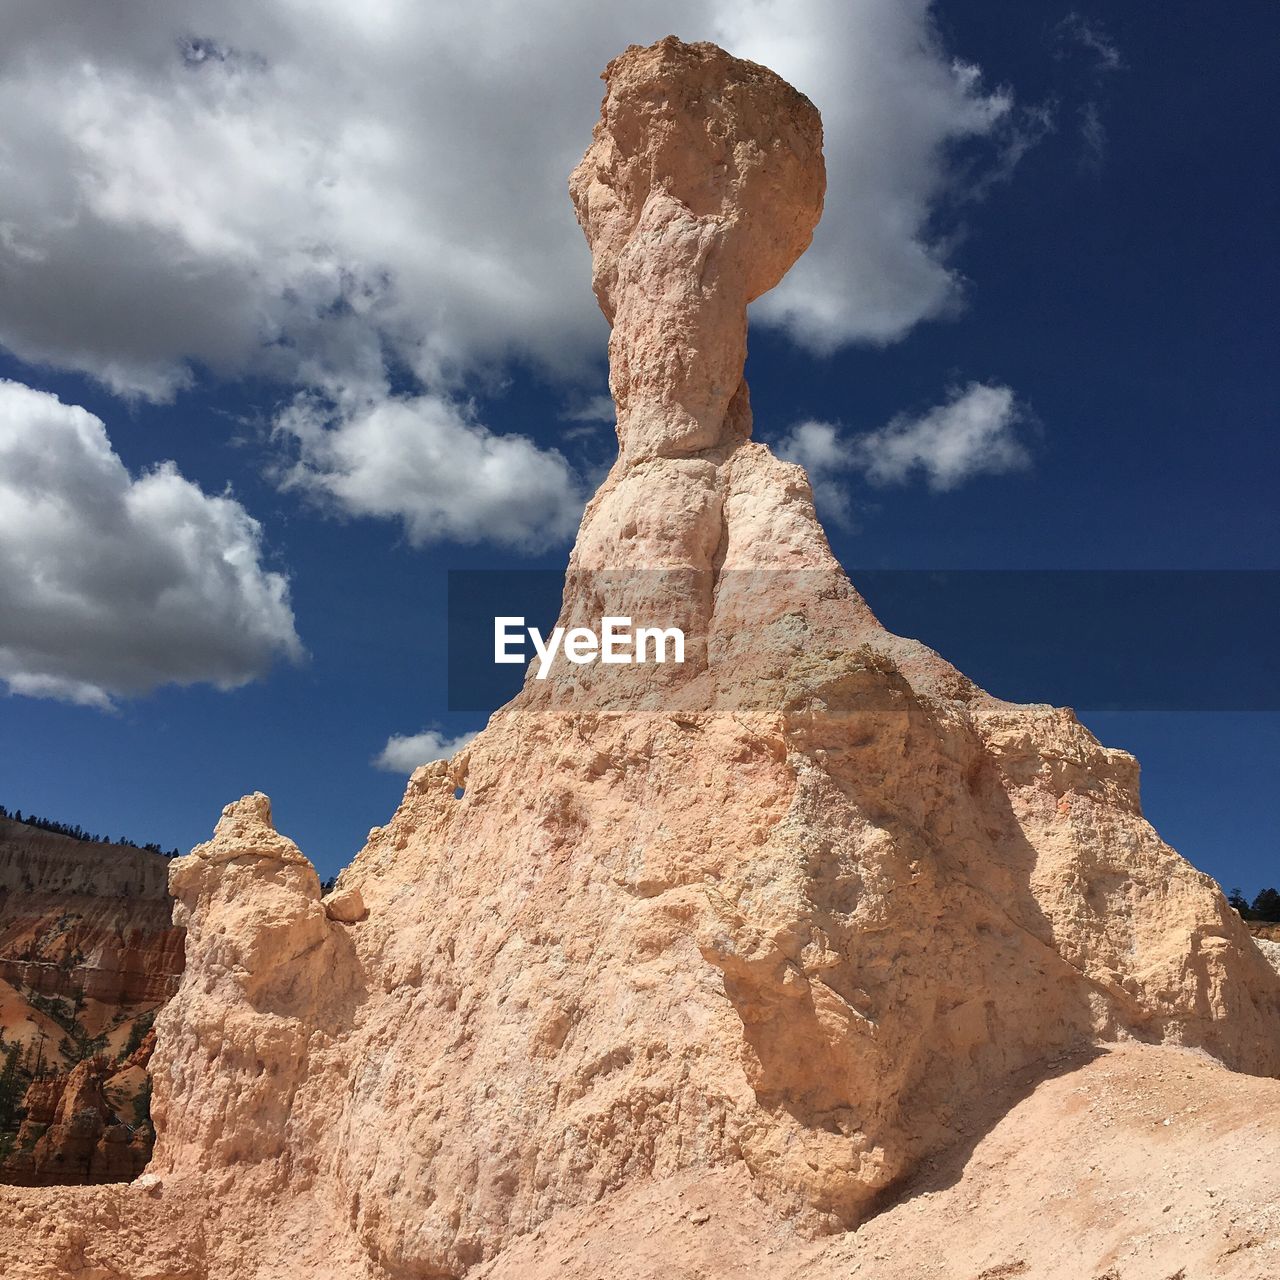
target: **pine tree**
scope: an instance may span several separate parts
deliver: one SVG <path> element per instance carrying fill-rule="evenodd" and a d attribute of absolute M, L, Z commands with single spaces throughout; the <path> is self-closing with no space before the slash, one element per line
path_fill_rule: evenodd
<path fill-rule="evenodd" d="M 0 1070 L 0 1133 L 12 1128 L 15 1113 L 21 1101 L 23 1091 L 18 1074 L 21 1045 L 15 1041 L 5 1054 L 3 1066 Z"/>
<path fill-rule="evenodd" d="M 136 1128 L 151 1124 L 151 1108 L 152 1084 L 150 1074 L 145 1079 L 133 1103 L 134 1127 Z"/>
<path fill-rule="evenodd" d="M 1266 922 L 1280 922 L 1280 893 L 1275 888 L 1269 887 L 1259 892 L 1252 905 L 1252 914 L 1254 918 Z"/>

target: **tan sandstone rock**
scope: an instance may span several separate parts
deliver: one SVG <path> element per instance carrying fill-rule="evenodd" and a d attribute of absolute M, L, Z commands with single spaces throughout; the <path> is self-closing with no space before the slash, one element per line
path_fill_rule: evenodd
<path fill-rule="evenodd" d="M 721 441 L 734 400 L 745 410 L 746 304 L 776 285 L 809 243 L 821 212 L 825 184 L 819 114 L 809 101 L 766 68 L 733 58 L 712 44 L 687 45 L 671 37 L 647 49 L 633 47 L 611 63 L 604 74 L 608 89 L 591 146 L 570 179 L 570 193 L 593 252 L 593 288 L 611 325 L 610 376 L 622 453 L 629 462 L 698 453 Z"/>
<path fill-rule="evenodd" d="M 821 129 L 813 106 L 766 69 L 671 38 L 610 63 L 602 120 L 570 187 L 592 250 L 594 288 L 607 317 L 621 456 L 584 515 L 563 608 L 566 621 L 621 603 L 688 620 L 696 642 L 690 663 L 614 682 L 599 670 L 528 685 L 458 757 L 417 770 L 397 811 L 339 879 L 370 911 L 358 930 L 330 920 L 311 866 L 272 826 L 265 796 L 229 805 L 212 841 L 172 867 L 189 952 L 181 991 L 160 1017 L 154 1066 L 158 1191 L 96 1189 L 57 1203 L 44 1191 L 1 1192 L 0 1248 L 18 1276 L 127 1275 L 144 1255 L 155 1277 L 512 1275 L 785 1275 L 984 1276 L 1093 1274 L 1059 1269 L 1075 1200 L 1107 1217 L 1074 1265 L 1100 1264 L 1152 1231 L 1123 1280 L 1164 1280 L 1163 1259 L 1221 1225 L 1195 1187 L 1158 1223 L 1152 1161 L 1184 1167 L 1200 1150 L 1214 1180 L 1228 1179 L 1240 1117 L 1273 1106 L 1277 1083 L 1229 1074 L 1280 1072 L 1280 982 L 1214 884 L 1166 847 L 1140 814 L 1136 761 L 1100 745 L 1068 711 L 994 700 L 924 646 L 885 633 L 829 553 L 803 472 L 753 443 L 743 370 L 746 302 L 775 283 L 807 243 L 822 203 Z M 1256 1241 L 1203 1248 L 1202 1276 L 1268 1276 L 1275 1220 L 1243 1207 Z M 1189 1062 L 1193 1089 L 1167 1091 L 1181 1125 L 1171 1146 L 1143 1103 L 1147 1081 Z M 976 1177 L 966 1210 L 943 1188 L 848 1231 L 947 1160 L 952 1183 Z M 1106 1189 L 1084 1157 L 1112 1159 L 1125 1145 L 1145 1154 Z M 1245 1199 L 1268 1195 L 1276 1180 L 1251 1170 L 1230 1183 Z M 1057 1197 L 1049 1238 L 1035 1227 L 1047 1196 Z M 103 1213 L 119 1225 L 88 1240 L 84 1224 Z M 1122 1069 L 1108 1077 L 1092 1059 L 1109 1050 Z M 1100 1134 L 1123 1115 L 1123 1143 Z"/>
<path fill-rule="evenodd" d="M 356 923 L 366 917 L 367 911 L 359 891 L 356 887 L 343 890 L 336 890 L 323 898 L 322 902 L 327 916 L 332 920 L 342 923 Z"/>
<path fill-rule="evenodd" d="M 157 1044 L 151 1063 L 154 1086 L 152 1111 L 158 1138 L 150 1170 L 158 1174 L 231 1169 L 273 1187 L 299 1177 L 321 1153 L 296 1131 L 295 1092 L 308 1077 L 318 1077 L 336 1030 L 348 1024 L 358 982 L 356 961 L 344 931 L 325 914 L 317 873 L 292 842 L 274 830 L 268 798 L 258 792 L 226 807 L 212 839 L 173 863 L 170 886 L 178 901 L 174 916 L 187 927 L 187 959 L 199 977 L 183 986 L 157 1019 Z"/>

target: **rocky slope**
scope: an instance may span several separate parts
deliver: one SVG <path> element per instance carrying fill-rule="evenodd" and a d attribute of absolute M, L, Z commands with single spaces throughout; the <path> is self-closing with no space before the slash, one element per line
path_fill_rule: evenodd
<path fill-rule="evenodd" d="M 474 1273 L 478 1280 L 604 1280 L 624 1273 L 630 1280 L 767 1275 L 772 1280 L 863 1277 L 879 1280 L 1168 1280 L 1206 1276 L 1259 1277 L 1280 1275 L 1280 1212 L 1274 1163 L 1268 1154 L 1279 1136 L 1280 1083 L 1234 1075 L 1187 1051 L 1128 1046 L 1049 1064 L 1050 1072 L 1020 1079 L 973 1117 L 972 1132 L 959 1147 L 928 1161 L 887 1209 L 855 1231 L 805 1242 L 752 1194 L 747 1180 L 735 1169 L 641 1184 L 591 1209 L 561 1214 Z"/>
<path fill-rule="evenodd" d="M 167 888 L 168 858 L 130 846 L 83 841 L 0 817 L 0 1063 L 16 1044 L 20 1083 L 31 1084 L 14 1119 L 21 1125 L 0 1142 L 14 1149 L 0 1160 L 0 1181 L 55 1182 L 132 1177 L 150 1154 L 150 1127 L 140 1126 L 141 1096 L 148 1086 L 145 1054 L 140 1054 L 153 1015 L 177 988 L 184 962 L 183 933 L 172 925 L 173 902 Z M 133 1127 L 142 1129 L 128 1159 L 115 1151 L 101 1153 L 94 1168 L 86 1150 L 60 1142 L 71 1133 L 54 1119 L 73 1069 L 81 1060 L 98 1059 L 92 1073 L 95 1088 L 106 1091 L 100 1113 L 83 1122 L 81 1136 L 95 1130 L 90 1146 L 119 1118 L 132 1127 L 110 1139 L 133 1143 Z"/>
<path fill-rule="evenodd" d="M 1136 761 L 1100 745 L 1068 711 L 993 700 L 924 646 L 885 633 L 829 553 L 803 472 L 753 442 L 744 368 L 746 304 L 778 281 L 809 241 L 823 193 L 820 122 L 814 106 L 766 69 L 671 39 L 613 61 L 600 123 L 570 186 L 606 316 L 621 456 L 582 519 L 561 621 L 619 614 L 689 629 L 685 665 L 573 668 L 525 688 L 456 759 L 420 768 L 389 824 L 376 828 L 328 901 L 307 859 L 272 827 L 264 795 L 228 805 L 212 839 L 172 867 L 189 968 L 157 1025 L 154 1161 L 131 1187 L 0 1192 L 0 1249 L 15 1277 L 535 1276 L 1059 1276 L 1165 1280 L 1190 1260 L 1198 1277 L 1274 1274 L 1276 1171 L 1241 1160 L 1241 1147 L 1273 1137 L 1280 1059 L 1280 980 L 1213 883 L 1168 849 L 1141 816 Z"/>

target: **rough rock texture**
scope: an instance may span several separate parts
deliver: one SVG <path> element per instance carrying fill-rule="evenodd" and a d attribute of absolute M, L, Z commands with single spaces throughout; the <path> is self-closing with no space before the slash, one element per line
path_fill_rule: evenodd
<path fill-rule="evenodd" d="M 3 1164 L 4 1181 L 25 1185 L 65 1185 L 129 1181 L 142 1171 L 151 1155 L 151 1134 L 142 1135 L 120 1121 L 104 1090 L 109 1066 L 102 1058 L 82 1060 L 70 1073 L 34 1080 L 24 1095 L 25 1118 L 18 1134 L 18 1148 Z"/>
<path fill-rule="evenodd" d="M 809 243 L 821 212 L 825 182 L 819 114 L 810 102 L 765 67 L 732 58 L 714 45 L 685 45 L 670 38 L 647 49 L 633 48 L 610 64 L 604 75 L 608 88 L 591 146 L 570 179 L 570 192 L 593 253 L 593 290 L 610 324 L 610 387 L 616 402 L 620 448 L 627 463 L 697 453 L 721 442 L 734 400 L 745 411 L 746 304 L 775 286 Z"/>
<path fill-rule="evenodd" d="M 471 1276 L 479 1280 L 604 1280 L 623 1273 L 631 1280 L 701 1280 L 709 1276 L 767 1276 L 772 1280 L 860 1277 L 872 1280 L 1186 1280 L 1204 1276 L 1268 1277 L 1280 1274 L 1280 1171 L 1270 1153 L 1280 1132 L 1275 1110 L 1280 1083 L 1230 1074 L 1188 1051 L 1129 1047 L 1106 1052 L 1093 1061 L 1053 1063 L 1046 1078 L 1014 1079 L 1014 1093 L 994 1099 L 961 1147 L 927 1163 L 894 1205 L 855 1231 L 802 1244 L 732 1170 L 639 1184 L 596 1207 L 562 1213 Z"/>
<path fill-rule="evenodd" d="M 749 441 L 744 308 L 804 250 L 821 204 L 819 118 L 811 105 L 765 69 L 670 39 L 612 62 L 601 124 L 571 184 L 611 337 L 621 456 L 584 516 L 563 608 L 566 622 L 622 607 L 690 625 L 695 644 L 685 666 L 579 670 L 525 688 L 457 758 L 418 769 L 398 810 L 339 879 L 368 912 L 349 924 L 331 918 L 309 863 L 272 826 L 265 796 L 229 805 L 212 841 L 172 867 L 189 969 L 158 1023 L 154 1111 L 160 1136 L 147 1179 L 123 1190 L 0 1193 L 0 1250 L 16 1276 L 167 1277 L 661 1275 L 1099 1276 L 1167 1280 L 1177 1249 L 1197 1249 L 1197 1277 L 1274 1274 L 1276 1173 L 1241 1161 L 1242 1143 L 1273 1138 L 1276 1095 L 1280 1068 L 1280 980 L 1214 884 L 1162 843 L 1140 814 L 1136 761 L 1100 745 L 1068 711 L 993 700 L 924 646 L 886 634 L 830 556 L 803 472 Z"/>
<path fill-rule="evenodd" d="M 345 890 L 337 890 L 322 899 L 322 904 L 329 919 L 344 923 L 356 923 L 368 915 L 362 897 L 358 889 L 350 888 Z"/>
<path fill-rule="evenodd" d="M 151 1172 L 240 1170 L 239 1176 L 275 1189 L 309 1171 L 323 1153 L 315 1135 L 292 1131 L 301 1120 L 295 1092 L 309 1080 L 313 1089 L 323 1076 L 331 1109 L 345 1091 L 343 1061 L 332 1080 L 320 1065 L 336 1035 L 350 1029 L 358 990 L 358 967 L 344 929 L 327 918 L 316 872 L 291 841 L 273 831 L 268 798 L 259 792 L 225 808 L 212 840 L 174 863 L 170 884 L 177 901 L 174 920 L 186 926 L 188 961 L 199 980 L 185 983 L 158 1019 L 152 1114 L 158 1137 Z"/>

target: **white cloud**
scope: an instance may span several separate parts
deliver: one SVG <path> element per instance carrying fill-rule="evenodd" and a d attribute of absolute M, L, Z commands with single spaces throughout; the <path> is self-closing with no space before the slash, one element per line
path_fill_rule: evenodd
<path fill-rule="evenodd" d="M 596 394 L 576 404 L 561 413 L 561 418 L 569 422 L 592 424 L 613 424 L 616 420 L 616 407 L 610 394 Z"/>
<path fill-rule="evenodd" d="M 223 690 L 239 686 L 264 672 L 276 656 L 301 657 L 284 576 L 263 569 L 261 528 L 234 498 L 206 494 L 168 462 L 133 478 L 113 450 L 101 420 L 83 409 L 15 382 L 0 380 L 0 676 L 14 693 L 55 698 L 106 708 L 115 697 L 144 693 L 164 684 L 212 683 Z"/>
<path fill-rule="evenodd" d="M 119 391 L 164 398 L 200 364 L 230 376 L 251 369 L 302 387 L 379 376 L 388 354 L 439 394 L 515 355 L 564 373 L 601 354 L 604 331 L 590 292 L 588 255 L 565 195 L 565 177 L 587 144 L 600 101 L 599 70 L 622 48 L 676 31 L 687 39 L 712 38 L 789 76 L 825 113 L 830 184 L 826 216 L 810 253 L 757 313 L 820 351 L 851 341 L 889 341 L 955 305 L 961 285 L 929 223 L 954 182 L 947 151 L 956 140 L 997 134 L 1009 113 L 1009 95 L 984 91 L 977 71 L 943 49 L 926 0 L 660 0 L 639 8 L 619 0 L 534 0 L 455 6 L 400 0 L 296 0 L 106 6 L 63 0 L 9 0 L 0 98 L 0 342 L 24 358 L 88 371 Z"/>
<path fill-rule="evenodd" d="M 559 451 L 541 449 L 525 436 L 494 434 L 455 401 L 429 394 L 407 397 L 347 392 L 336 401 L 314 395 L 302 395 L 277 419 L 277 434 L 290 438 L 299 457 L 282 477 L 282 486 L 309 492 L 343 514 L 399 519 L 413 546 L 444 539 L 464 543 L 489 542 L 531 552 L 567 539 L 575 528 L 586 498 L 572 469 Z"/>
<path fill-rule="evenodd" d="M 984 90 L 979 69 L 948 56 L 933 25 L 928 0 L 850 3 L 846 0 L 757 0 L 753 3 L 727 5 L 720 23 L 732 51 L 768 64 L 810 96 L 823 114 L 828 176 L 825 212 L 811 248 L 781 284 L 756 305 L 755 315 L 786 327 L 803 345 L 823 353 L 855 340 L 885 343 L 901 338 L 920 321 L 948 314 L 960 304 L 963 281 L 947 263 L 945 242 L 930 234 L 929 221 L 957 176 L 950 167 L 948 150 L 961 139 L 997 134 L 1010 118 L 1011 94 Z"/>
<path fill-rule="evenodd" d="M 846 483 L 841 476 L 851 468 L 850 452 L 834 424 L 808 419 L 797 424 L 775 444 L 775 453 L 784 460 L 796 463 L 805 468 L 814 492 L 815 502 L 822 515 L 843 525 L 851 525 L 853 514 Z"/>
<path fill-rule="evenodd" d="M 1070 44 L 1076 45 L 1088 53 L 1093 61 L 1094 70 L 1099 74 L 1125 70 L 1125 64 L 1119 48 L 1102 24 L 1095 20 L 1086 18 L 1077 11 L 1071 11 L 1054 29 L 1060 49 Z"/>
<path fill-rule="evenodd" d="M 472 731 L 450 739 L 437 730 L 425 730 L 415 735 L 391 735 L 381 753 L 372 761 L 375 767 L 390 772 L 411 774 L 420 765 L 433 761 L 450 758 L 478 735 Z"/>
<path fill-rule="evenodd" d="M 1023 414 L 1008 386 L 971 383 L 945 403 L 917 417 L 900 416 L 879 430 L 858 437 L 853 443 L 853 463 L 875 484 L 903 483 L 921 472 L 932 490 L 950 490 L 977 475 L 1002 473 L 1027 467 L 1031 458 L 1016 433 Z"/>
<path fill-rule="evenodd" d="M 1032 135 L 1013 128 L 1009 93 L 984 90 L 979 73 L 944 50 L 926 0 L 658 0 L 641 8 L 617 0 L 532 0 L 452 7 L 405 0 L 295 0 L 87 7 L 72 0 L 9 0 L 0 90 L 0 343 L 26 361 L 85 371 L 120 393 L 164 400 L 206 368 L 219 378 L 258 374 L 300 395 L 276 438 L 294 441 L 294 461 L 278 474 L 345 513 L 398 518 L 415 544 L 441 538 L 535 548 L 570 534 L 582 487 L 558 453 L 485 430 L 463 403 L 477 380 L 496 388 L 510 359 L 575 382 L 599 364 L 606 333 L 591 293 L 589 256 L 564 188 L 598 114 L 600 69 L 622 48 L 677 32 L 771 64 L 815 101 L 826 117 L 827 209 L 813 246 L 780 288 L 757 303 L 754 316 L 819 352 L 853 341 L 886 342 L 958 306 L 962 289 L 935 217 L 951 196 L 978 193 L 1010 168 Z M 609 418 L 602 398 L 585 398 L 563 431 L 569 441 Z M 952 168 L 954 143 L 986 138 L 987 166 Z"/>
<path fill-rule="evenodd" d="M 901 415 L 877 430 L 845 438 L 834 424 L 813 420 L 798 423 L 774 445 L 778 456 L 806 467 L 823 515 L 847 524 L 853 516 L 846 477 L 857 472 L 876 485 L 902 484 L 920 475 L 935 492 L 953 489 L 977 475 L 1005 473 L 1030 466 L 1030 456 L 1017 431 L 1026 416 L 1010 388 L 999 384 L 971 383 L 942 404 L 917 417 Z"/>

